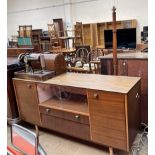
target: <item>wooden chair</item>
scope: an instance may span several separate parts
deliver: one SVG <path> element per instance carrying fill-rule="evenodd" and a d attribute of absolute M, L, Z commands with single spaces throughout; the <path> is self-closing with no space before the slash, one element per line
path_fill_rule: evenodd
<path fill-rule="evenodd" d="M 82 22 L 76 22 L 75 29 L 75 37 L 74 46 L 78 45 L 82 45 L 83 44 L 82 31 Z"/>
<path fill-rule="evenodd" d="M 92 50 L 90 53 L 90 63 L 92 67 L 92 72 L 96 74 L 101 74 L 101 69 L 100 56 L 103 56 L 104 54 L 105 53 L 101 50 L 94 49 L 96 50 Z"/>
<path fill-rule="evenodd" d="M 87 49 L 85 48 L 79 48 L 76 52 L 75 57 L 71 62 L 71 60 L 67 62 L 67 66 L 68 66 L 67 68 L 69 72 L 85 73 L 91 73 L 91 67 L 89 61 L 89 53 Z"/>
<path fill-rule="evenodd" d="M 55 24 L 47 24 L 48 28 L 48 31 L 50 39 L 50 50 L 51 50 L 53 46 L 61 46 L 60 43 L 60 41 L 58 37 L 58 32 L 56 30 Z"/>

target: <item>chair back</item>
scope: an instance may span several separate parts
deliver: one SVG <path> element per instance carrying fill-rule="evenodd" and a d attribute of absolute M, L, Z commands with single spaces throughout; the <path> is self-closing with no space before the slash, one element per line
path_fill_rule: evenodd
<path fill-rule="evenodd" d="M 82 32 L 83 34 L 82 26 L 82 22 L 76 22 L 75 29 L 75 45 L 82 45 L 83 43 Z"/>

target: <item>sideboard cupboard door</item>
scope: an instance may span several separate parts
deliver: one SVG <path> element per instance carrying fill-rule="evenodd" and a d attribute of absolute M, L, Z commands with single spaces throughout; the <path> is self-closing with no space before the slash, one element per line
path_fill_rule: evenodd
<path fill-rule="evenodd" d="M 38 105 L 38 101 L 36 85 L 34 82 L 27 81 L 23 81 L 15 79 L 13 80 L 14 84 L 14 88 L 15 90 L 16 96 L 18 107 L 20 114 L 20 118 L 25 121 L 36 125 L 40 125 L 41 124 L 40 119 L 39 109 Z"/>
<path fill-rule="evenodd" d="M 97 143 L 98 143 L 116 148 L 127 151 L 127 142 L 126 129 L 125 110 L 125 95 L 118 93 L 107 92 L 94 90 L 88 90 L 88 101 L 90 116 L 90 128 L 91 140 Z"/>
<path fill-rule="evenodd" d="M 128 74 L 128 61 L 126 60 L 119 60 L 118 63 L 118 75 L 125 76 L 129 75 Z"/>
<path fill-rule="evenodd" d="M 145 123 L 146 125 L 148 122 L 148 62 L 145 58 L 144 60 L 128 60 L 128 76 L 141 77 L 141 104 L 140 108 L 141 114 L 141 122 Z"/>

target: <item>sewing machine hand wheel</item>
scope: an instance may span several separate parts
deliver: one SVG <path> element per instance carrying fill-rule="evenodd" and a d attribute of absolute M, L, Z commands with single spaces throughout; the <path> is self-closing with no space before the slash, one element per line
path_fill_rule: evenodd
<path fill-rule="evenodd" d="M 27 54 L 28 56 L 28 53 L 23 53 L 19 54 L 19 55 L 17 59 L 18 63 L 24 63 L 24 59 Z"/>

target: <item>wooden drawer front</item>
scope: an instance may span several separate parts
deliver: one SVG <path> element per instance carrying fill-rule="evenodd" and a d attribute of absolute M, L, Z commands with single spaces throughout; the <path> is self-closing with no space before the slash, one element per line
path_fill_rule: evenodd
<path fill-rule="evenodd" d="M 55 109 L 47 108 L 42 106 L 38 106 L 40 107 L 40 111 L 41 113 L 49 115 L 54 116 L 65 119 L 72 121 L 74 121 L 79 123 L 88 124 L 89 126 L 89 117 L 87 116 L 81 115 L 77 113 L 78 114 L 74 113 L 68 112 Z"/>
<path fill-rule="evenodd" d="M 88 90 L 88 100 L 90 115 L 90 122 L 91 136 L 91 140 L 102 144 L 125 150 L 127 149 L 126 136 L 126 132 L 125 113 L 125 97 L 123 94 L 107 92 L 91 90 Z"/>
<path fill-rule="evenodd" d="M 30 123 L 40 125 L 40 118 L 38 105 L 37 94 L 36 87 L 35 83 L 27 82 L 26 81 L 14 80 L 15 92 L 16 92 L 17 102 L 21 119 Z"/>
<path fill-rule="evenodd" d="M 90 130 L 89 125 L 87 125 L 71 121 L 67 120 L 52 116 L 43 114 L 41 114 L 42 122 L 43 126 L 49 129 L 50 129 L 63 133 L 76 137 L 86 140 L 90 140 Z"/>

